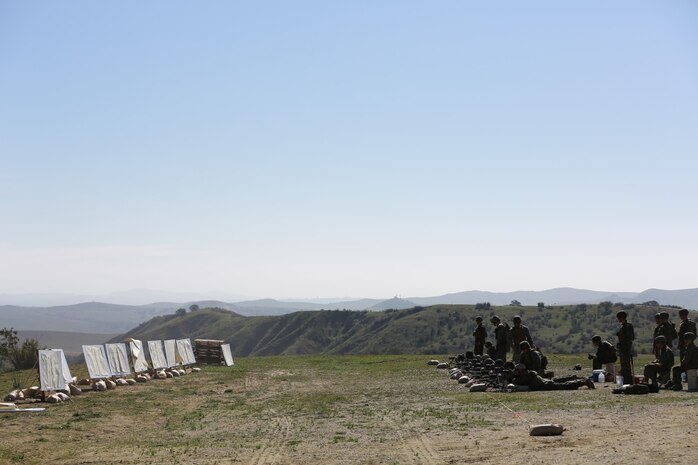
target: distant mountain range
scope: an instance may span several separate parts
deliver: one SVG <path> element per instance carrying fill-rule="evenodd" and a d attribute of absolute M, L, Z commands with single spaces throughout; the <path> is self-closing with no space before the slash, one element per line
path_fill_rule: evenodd
<path fill-rule="evenodd" d="M 608 292 L 568 288 L 558 288 L 542 291 L 519 291 L 503 293 L 480 291 L 469 291 L 433 297 L 418 297 L 382 299 L 356 299 L 333 302 L 322 302 L 282 301 L 271 299 L 245 300 L 233 302 L 218 300 L 186 300 L 160 301 L 143 305 L 126 305 L 93 301 L 70 305 L 50 306 L 32 306 L 2 303 L 12 302 L 13 296 L 0 295 L 0 326 L 26 330 L 81 332 L 99 334 L 123 333 L 156 316 L 172 314 L 179 308 L 188 308 L 194 304 L 202 308 L 219 308 L 231 311 L 243 316 L 264 316 L 281 315 L 302 311 L 331 310 L 364 310 L 379 311 L 389 309 L 404 309 L 419 306 L 425 307 L 440 304 L 455 304 L 464 305 L 485 302 L 499 306 L 517 301 L 524 305 L 536 305 L 540 302 L 550 305 L 572 305 L 582 303 L 592 304 L 607 301 L 629 304 L 656 301 L 664 305 L 681 306 L 690 309 L 698 309 L 698 289 L 671 290 L 649 289 L 639 293 L 625 292 Z M 30 300 L 28 295 L 24 295 L 25 302 Z M 142 297 L 150 294 L 140 291 Z"/>

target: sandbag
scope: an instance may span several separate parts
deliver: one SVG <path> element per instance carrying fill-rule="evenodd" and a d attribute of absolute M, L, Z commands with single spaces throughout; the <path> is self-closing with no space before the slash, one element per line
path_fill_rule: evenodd
<path fill-rule="evenodd" d="M 195 367 L 191 369 L 193 373 L 194 372 L 200 372 L 201 370 L 201 368 Z"/>
<path fill-rule="evenodd" d="M 443 363 L 439 363 L 436 367 L 438 369 L 447 369 L 449 368 L 449 364 L 447 363 L 441 362 Z"/>
<path fill-rule="evenodd" d="M 27 399 L 36 397 L 39 392 L 40 388 L 37 386 L 31 386 L 33 387 L 26 388 L 22 390 L 22 392 L 26 400 Z"/>
<path fill-rule="evenodd" d="M 531 425 L 528 433 L 532 436 L 548 436 L 561 435 L 564 430 L 564 426 L 557 424 L 542 424 L 538 425 Z"/>
<path fill-rule="evenodd" d="M 80 395 L 82 392 L 82 390 L 76 386 L 71 384 L 69 386 L 70 394 L 74 396 L 75 395 Z"/>
<path fill-rule="evenodd" d="M 478 383 L 476 384 L 471 385 L 469 391 L 472 392 L 485 392 L 488 386 L 484 383 Z"/>
<path fill-rule="evenodd" d="M 134 385 L 138 382 L 134 379 L 130 378 L 126 379 L 125 380 L 128 385 Z"/>
<path fill-rule="evenodd" d="M 440 362 L 437 360 L 434 359 L 427 361 L 427 365 L 437 366 Z"/>
<path fill-rule="evenodd" d="M 468 376 L 464 375 L 460 377 L 459 376 L 458 380 L 457 380 L 459 384 L 464 384 L 468 383 L 471 379 Z"/>

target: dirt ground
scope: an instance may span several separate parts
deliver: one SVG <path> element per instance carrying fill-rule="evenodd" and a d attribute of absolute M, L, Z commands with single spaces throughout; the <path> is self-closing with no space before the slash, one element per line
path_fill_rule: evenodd
<path fill-rule="evenodd" d="M 522 393 L 470 393 L 442 372 L 424 364 L 424 357 L 276 358 L 240 360 L 235 368 L 205 367 L 203 372 L 102 393 L 86 393 L 67 404 L 52 406 L 43 414 L 0 414 L 0 464 L 53 464 L 158 463 L 205 464 L 435 464 L 480 463 L 643 464 L 698 460 L 698 443 L 694 426 L 698 408 L 698 394 L 666 391 L 644 396 L 613 395 L 611 383 L 593 390 Z M 561 437 L 530 437 L 528 431 L 530 424 L 558 423 L 567 428 Z"/>

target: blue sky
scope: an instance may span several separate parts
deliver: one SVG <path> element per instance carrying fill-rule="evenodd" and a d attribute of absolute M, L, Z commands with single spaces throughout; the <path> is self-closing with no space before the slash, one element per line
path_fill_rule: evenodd
<path fill-rule="evenodd" d="M 0 293 L 56 292 L 97 293 L 136 288 L 199 292 L 218 291 L 257 297 L 420 296 L 474 289 L 501 291 L 567 286 L 620 291 L 698 287 L 695 277 L 698 186 L 698 5 L 694 2 L 318 2 L 153 2 L 106 4 L 91 2 L 2 2 L 0 12 Z"/>

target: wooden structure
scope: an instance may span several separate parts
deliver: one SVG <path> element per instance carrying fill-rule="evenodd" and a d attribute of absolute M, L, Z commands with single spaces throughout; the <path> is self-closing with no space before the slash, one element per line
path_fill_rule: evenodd
<path fill-rule="evenodd" d="M 195 339 L 194 342 L 194 351 L 197 362 L 202 363 L 215 364 L 219 364 L 224 361 L 221 345 L 225 342 L 223 340 Z"/>

